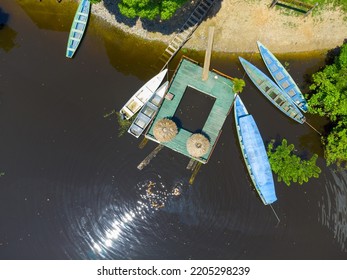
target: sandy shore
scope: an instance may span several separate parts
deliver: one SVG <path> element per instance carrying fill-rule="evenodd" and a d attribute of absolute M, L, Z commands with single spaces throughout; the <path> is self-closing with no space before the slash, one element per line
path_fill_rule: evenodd
<path fill-rule="evenodd" d="M 259 40 L 276 53 L 298 52 L 331 49 L 342 44 L 347 37 L 347 23 L 342 19 L 345 15 L 341 10 L 332 8 L 324 10 L 317 16 L 292 15 L 288 14 L 288 10 L 283 8 L 268 9 L 270 0 L 253 1 L 249 0 L 225 0 L 216 2 L 206 18 L 201 24 L 184 47 L 199 50 L 206 48 L 206 39 L 209 26 L 215 26 L 214 50 L 224 52 L 251 52 L 256 51 L 256 41 Z M 92 6 L 92 13 L 124 31 L 149 40 L 158 40 L 167 43 L 174 37 L 175 33 L 189 16 L 192 10 L 193 5 L 197 0 L 187 3 L 174 19 L 169 22 L 153 22 L 137 20 L 128 20 L 118 14 L 115 0 L 106 0 Z"/>

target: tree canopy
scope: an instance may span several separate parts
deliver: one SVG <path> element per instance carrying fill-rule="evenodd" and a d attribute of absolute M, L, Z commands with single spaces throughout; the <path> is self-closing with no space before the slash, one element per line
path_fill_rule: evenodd
<path fill-rule="evenodd" d="M 311 76 L 313 81 L 310 87 L 311 93 L 312 94 L 308 100 L 309 108 L 309 112 L 315 114 L 326 117 L 331 121 L 331 128 L 322 139 L 325 149 L 325 155 L 328 165 L 335 163 L 340 166 L 346 166 L 347 158 L 347 44 L 344 44 L 341 48 L 341 52 L 335 59 L 333 64 L 325 66 L 325 68 Z"/>
<path fill-rule="evenodd" d="M 177 9 L 181 7 L 188 0 L 121 0 L 118 6 L 121 13 L 125 16 L 129 18 L 133 18 L 137 17 L 144 18 L 152 20 L 156 19 L 158 17 L 162 20 L 166 20 L 171 18 L 173 16 Z"/>
<path fill-rule="evenodd" d="M 283 181 L 286 185 L 290 186 L 291 182 L 296 182 L 302 185 L 303 183 L 308 181 L 311 177 L 318 178 L 321 171 L 321 169 L 316 165 L 316 161 L 319 155 L 315 154 L 308 160 L 303 160 L 298 156 L 293 154 L 293 151 L 295 148 L 293 144 L 288 145 L 287 140 L 283 138 L 281 145 L 275 147 L 275 140 L 273 140 L 268 144 L 267 151 L 268 156 L 271 168 L 275 174 L 277 174 L 279 182 Z"/>

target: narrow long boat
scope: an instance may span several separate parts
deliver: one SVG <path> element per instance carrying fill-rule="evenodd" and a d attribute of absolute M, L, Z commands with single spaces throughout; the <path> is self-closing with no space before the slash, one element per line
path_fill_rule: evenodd
<path fill-rule="evenodd" d="M 294 102 L 296 106 L 304 112 L 308 112 L 307 102 L 299 88 L 293 79 L 287 71 L 279 61 L 264 45 L 259 42 L 257 42 L 259 50 L 265 64 L 273 78 L 281 89 L 291 97 Z"/>
<path fill-rule="evenodd" d="M 292 99 L 285 93 L 267 76 L 261 71 L 252 64 L 243 58 L 239 57 L 240 62 L 248 75 L 252 81 L 268 100 L 272 102 L 277 108 L 289 117 L 298 122 L 302 124 L 305 122 L 305 118 L 301 112 L 294 103 Z"/>
<path fill-rule="evenodd" d="M 120 113 L 125 119 L 129 119 L 141 109 L 154 93 L 160 85 L 165 76 L 167 72 L 167 68 L 155 76 L 139 89 L 129 100 L 123 107 L 120 111 Z"/>
<path fill-rule="evenodd" d="M 141 135 L 146 128 L 153 119 L 158 111 L 168 87 L 169 82 L 167 80 L 163 85 L 159 87 L 148 101 L 143 107 L 131 125 L 128 130 L 128 134 L 129 133 L 137 138 Z"/>
<path fill-rule="evenodd" d="M 261 199 L 265 205 L 271 204 L 277 200 L 273 178 L 270 165 L 262 138 L 252 115 L 248 114 L 247 110 L 239 96 L 237 96 L 235 100 L 234 109 L 235 120 L 237 133 L 241 149 L 248 172 L 255 187 Z"/>
<path fill-rule="evenodd" d="M 89 16 L 90 11 L 90 7 L 91 5 L 89 0 L 82 0 L 79 4 L 78 8 L 75 14 L 73 22 L 70 30 L 66 53 L 66 57 L 71 58 L 72 58 L 76 51 L 83 37 L 85 31 Z"/>

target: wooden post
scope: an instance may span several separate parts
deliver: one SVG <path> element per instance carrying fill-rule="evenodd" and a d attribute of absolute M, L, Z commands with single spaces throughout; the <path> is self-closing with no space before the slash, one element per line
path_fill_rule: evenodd
<path fill-rule="evenodd" d="M 204 81 L 208 79 L 208 75 L 210 66 L 210 62 L 212 50 L 213 40 L 214 32 L 214 28 L 212 25 L 210 28 L 209 26 L 208 40 L 208 44 L 207 49 L 205 55 L 204 65 L 202 75 L 202 80 Z"/>
<path fill-rule="evenodd" d="M 307 12 L 305 15 L 305 18 L 307 16 L 311 13 L 314 8 L 318 6 L 318 3 L 317 3 L 308 11 Z"/>
<path fill-rule="evenodd" d="M 270 8 L 272 8 L 277 4 L 278 0 L 274 0 L 271 5 Z"/>
<path fill-rule="evenodd" d="M 150 163 L 150 162 L 159 152 L 164 146 L 160 144 L 143 160 L 137 167 L 140 171 L 141 170 Z"/>
<path fill-rule="evenodd" d="M 197 163 L 193 170 L 190 180 L 189 179 L 189 184 L 192 185 L 198 172 L 199 172 L 199 170 L 202 164 L 201 162 L 197 162 Z"/>
<path fill-rule="evenodd" d="M 149 139 L 144 137 L 142 141 L 140 142 L 139 147 L 141 149 L 143 149 L 145 147 L 149 140 L 147 140 Z"/>
<path fill-rule="evenodd" d="M 186 168 L 187 169 L 193 171 L 195 167 L 198 162 L 196 160 L 192 159 L 191 158 Z"/>

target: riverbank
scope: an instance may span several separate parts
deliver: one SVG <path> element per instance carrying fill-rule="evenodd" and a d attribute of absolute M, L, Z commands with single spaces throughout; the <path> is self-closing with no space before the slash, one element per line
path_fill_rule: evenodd
<path fill-rule="evenodd" d="M 208 18 L 199 26 L 185 46 L 187 48 L 198 50 L 206 49 L 206 39 L 209 26 L 215 26 L 214 50 L 221 52 L 252 52 L 257 51 L 256 43 L 257 39 L 262 42 L 274 52 L 279 53 L 299 52 L 331 49 L 342 44 L 347 36 L 347 25 L 343 18 L 345 14 L 340 10 L 332 7 L 321 11 L 317 16 L 294 15 L 284 8 L 278 8 L 268 9 L 270 0 L 249 1 L 225 0 L 217 4 L 210 10 Z M 144 24 L 141 20 L 119 20 L 120 16 L 118 13 L 116 1 L 112 0 L 106 0 L 92 6 L 92 13 L 124 31 L 148 40 L 156 40 L 168 43 L 173 37 L 175 33 L 170 31 L 179 28 L 190 15 L 192 5 L 196 0 L 186 5 L 170 23 L 156 23 L 148 28 L 148 23 Z"/>

